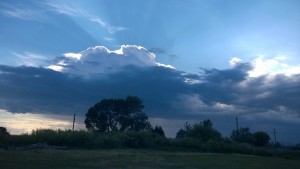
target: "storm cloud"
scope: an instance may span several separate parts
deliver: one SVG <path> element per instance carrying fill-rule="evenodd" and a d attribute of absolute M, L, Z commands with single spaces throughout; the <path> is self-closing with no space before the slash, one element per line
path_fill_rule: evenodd
<path fill-rule="evenodd" d="M 42 67 L 13 67 L 0 65 L 0 109 L 15 113 L 26 113 L 66 115 L 75 113 L 83 117 L 89 107 L 104 98 L 123 98 L 129 95 L 138 96 L 143 100 L 148 116 L 154 119 L 174 120 L 211 118 L 218 122 L 218 126 L 233 127 L 227 124 L 228 120 L 238 116 L 248 121 L 243 124 L 255 124 L 257 129 L 264 129 L 257 126 L 273 128 L 280 124 L 286 130 L 300 125 L 300 107 L 298 102 L 300 98 L 300 74 L 287 75 L 283 74 L 269 75 L 263 75 L 256 77 L 249 77 L 249 72 L 255 68 L 255 64 L 238 62 L 230 68 L 221 70 L 217 69 L 200 69 L 198 74 L 192 74 L 168 67 L 155 61 L 155 55 L 146 49 L 133 46 L 125 46 L 119 53 L 101 49 L 100 53 L 97 48 L 90 48 L 80 53 L 72 53 L 79 58 L 64 55 L 56 60 L 52 66 L 61 66 L 60 71 Z M 93 49 L 92 53 L 87 51 Z M 130 48 L 130 52 L 125 51 Z M 106 62 L 103 67 L 102 62 Z"/>

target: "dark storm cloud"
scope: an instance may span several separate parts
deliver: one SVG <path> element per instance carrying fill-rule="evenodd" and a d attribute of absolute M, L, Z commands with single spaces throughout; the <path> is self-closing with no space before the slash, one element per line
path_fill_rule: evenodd
<path fill-rule="evenodd" d="M 104 98 L 113 97 L 125 97 L 128 95 L 136 95 L 141 97 L 145 102 L 147 107 L 157 107 L 162 105 L 168 109 L 169 98 L 173 98 L 178 94 L 183 92 L 188 88 L 188 84 L 183 82 L 180 72 L 160 67 L 140 68 L 132 66 L 128 66 L 121 72 L 111 74 L 103 78 L 85 79 L 54 71 L 49 69 L 28 67 L 16 67 L 0 66 L 0 77 L 1 109 L 5 109 L 11 112 L 24 113 L 28 112 L 45 113 L 85 113 L 89 106 Z"/>
<path fill-rule="evenodd" d="M 15 67 L 0 66 L 0 77 L 1 81 L 0 84 L 1 88 L 0 94 L 1 92 L 0 104 L 1 108 L 13 112 L 24 113 L 28 112 L 39 113 L 58 113 L 71 112 L 77 109 L 80 105 L 76 104 L 72 104 L 73 101 L 80 100 L 80 98 L 73 98 L 74 95 L 80 96 L 83 91 L 75 87 L 80 84 L 76 79 L 72 80 L 67 77 L 67 75 L 60 73 L 47 69 L 42 68 L 24 67 Z"/>
<path fill-rule="evenodd" d="M 215 115 L 219 112 L 226 112 L 252 114 L 260 114 L 268 116 L 272 112 L 284 116 L 285 113 L 299 117 L 300 106 L 297 102 L 300 98 L 300 75 L 296 75 L 289 77 L 281 75 L 277 75 L 271 79 L 267 76 L 263 76 L 256 78 L 247 78 L 247 72 L 252 68 L 247 64 L 240 64 L 235 67 L 227 70 L 209 69 L 203 69 L 201 74 L 189 74 L 173 69 L 155 66 L 148 67 L 126 66 L 120 71 L 96 78 L 97 77 L 87 79 L 58 72 L 49 69 L 28 67 L 16 67 L 0 66 L 0 88 L 1 98 L 0 108 L 12 112 L 27 113 L 25 112 L 48 113 L 85 113 L 89 106 L 104 98 L 117 97 L 125 97 L 128 95 L 135 95 L 141 97 L 146 106 L 147 113 L 151 116 L 177 118 L 185 116 L 204 115 L 200 112 L 214 112 Z"/>
<path fill-rule="evenodd" d="M 284 107 L 288 110 L 299 114 L 300 107 L 297 100 L 300 100 L 300 74 L 290 76 L 278 75 L 271 77 L 264 76 L 257 78 L 251 80 L 247 82 L 246 86 L 240 89 L 241 96 L 245 99 L 240 103 L 249 107 L 262 108 L 260 109 L 274 110 Z"/>
<path fill-rule="evenodd" d="M 240 64 L 235 67 L 231 69 L 222 70 L 214 69 L 201 69 L 200 75 L 197 76 L 204 82 L 194 85 L 195 90 L 193 91 L 200 95 L 201 99 L 207 104 L 211 104 L 215 102 L 219 102 L 229 104 L 233 104 L 234 100 L 239 98 L 241 93 L 239 93 L 237 86 L 240 82 L 244 81 L 247 77 L 247 71 L 251 70 L 251 65 L 244 63 L 246 64 Z"/>
<path fill-rule="evenodd" d="M 116 72 L 99 76 L 94 75 L 88 79 L 80 76 L 75 76 L 68 73 L 63 73 L 44 68 L 0 66 L 0 108 L 14 113 L 60 114 L 65 115 L 76 113 L 80 116 L 84 116 L 88 108 L 104 98 L 123 98 L 129 95 L 134 95 L 140 97 L 143 101 L 146 107 L 145 111 L 149 117 L 165 119 L 187 119 L 200 120 L 204 118 L 209 118 L 213 120 L 218 128 L 224 133 L 228 135 L 233 128 L 234 122 L 230 122 L 237 116 L 244 120 L 242 123 L 244 127 L 249 126 L 254 130 L 252 131 L 276 128 L 286 131 L 299 127 L 300 121 L 300 107 L 298 102 L 300 99 L 300 75 L 287 76 L 281 75 L 277 75 L 272 77 L 266 76 L 262 76 L 254 78 L 248 78 L 247 73 L 252 67 L 248 64 L 240 64 L 233 68 L 224 70 L 212 69 L 204 69 L 198 74 L 188 74 L 184 72 L 164 67 L 156 66 L 145 67 L 133 66 L 128 65 Z M 295 137 L 292 133 L 286 133 L 286 138 L 300 139 Z"/>
<path fill-rule="evenodd" d="M 223 70 L 213 69 L 202 69 L 203 71 L 203 75 L 204 75 L 207 82 L 217 83 L 230 82 L 235 82 L 233 83 L 239 82 L 245 80 L 248 75 L 247 71 L 248 72 L 252 68 L 250 64 L 244 63 L 242 64 L 238 64 L 234 67 L 230 69 Z"/>

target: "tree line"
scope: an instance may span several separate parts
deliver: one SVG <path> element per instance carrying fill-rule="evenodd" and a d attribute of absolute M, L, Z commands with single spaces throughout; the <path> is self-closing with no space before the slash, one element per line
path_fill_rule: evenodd
<path fill-rule="evenodd" d="M 164 132 L 161 126 L 157 126 L 154 128 L 152 128 L 147 116 L 143 111 L 144 106 L 142 102 L 138 97 L 133 96 L 129 96 L 125 99 L 104 99 L 97 103 L 88 110 L 85 121 L 86 127 L 89 131 L 98 132 L 103 132 L 105 133 L 113 131 L 117 131 L 121 132 L 126 131 L 143 131 L 150 130 L 164 136 Z M 198 139 L 202 141 L 217 140 L 221 140 L 222 137 L 220 132 L 213 128 L 213 124 L 210 119 L 207 119 L 202 122 L 195 124 L 192 126 L 186 124 L 185 129 L 180 129 L 177 133 L 176 138 L 182 138 L 187 137 L 194 138 Z M 237 142 L 252 144 L 258 146 L 264 146 L 268 144 L 270 140 L 269 136 L 266 132 L 260 131 L 253 133 L 250 132 L 249 128 L 240 128 L 237 130 L 233 130 L 230 138 Z"/>
<path fill-rule="evenodd" d="M 5 127 L 0 127 L 0 147 L 18 146 L 22 146 L 35 143 L 46 143 L 52 145 L 59 146 L 91 148 L 151 148 L 169 150 L 182 150 L 208 152 L 237 153 L 265 155 L 271 153 L 263 149 L 257 148 L 269 145 L 270 137 L 266 132 L 260 131 L 251 133 L 249 128 L 241 128 L 234 130 L 229 138 L 223 137 L 220 132 L 215 129 L 211 120 L 207 119 L 193 125 L 187 124 L 176 133 L 176 138 L 166 138 L 163 130 L 161 126 L 151 126 L 147 116 L 144 112 L 144 106 L 142 102 L 138 97 L 133 96 L 129 96 L 124 99 L 104 99 L 89 108 L 86 114 L 85 123 L 87 131 L 83 131 L 40 129 L 35 130 L 28 134 L 14 135 L 10 135 L 7 131 Z"/>

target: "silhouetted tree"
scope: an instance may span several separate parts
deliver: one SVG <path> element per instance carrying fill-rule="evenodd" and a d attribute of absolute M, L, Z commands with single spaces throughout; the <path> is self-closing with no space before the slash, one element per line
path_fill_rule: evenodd
<path fill-rule="evenodd" d="M 182 138 L 186 137 L 186 132 L 187 134 L 186 130 L 185 130 L 181 128 L 176 134 L 176 138 Z"/>
<path fill-rule="evenodd" d="M 1 147 L 3 143 L 4 145 L 7 141 L 7 137 L 8 138 L 10 134 L 9 133 L 5 127 L 1 127 L 0 125 L 0 147 Z"/>
<path fill-rule="evenodd" d="M 214 129 L 213 126 L 212 122 L 208 119 L 207 119 L 202 122 L 203 123 L 196 124 L 188 131 L 187 132 L 187 137 L 192 137 L 200 139 L 203 141 L 213 140 L 217 140 L 221 139 L 221 133 Z"/>
<path fill-rule="evenodd" d="M 231 139 L 232 139 L 238 142 L 253 144 L 254 142 L 254 137 L 252 133 L 251 133 L 249 128 L 247 127 L 245 128 L 239 128 L 238 132 L 237 130 L 233 130 L 231 135 Z"/>
<path fill-rule="evenodd" d="M 158 134 L 162 136 L 163 137 L 165 137 L 165 134 L 161 126 L 155 126 L 155 128 L 151 130 L 153 131 L 153 132 Z"/>
<path fill-rule="evenodd" d="M 9 134 L 9 133 L 5 127 L 1 127 L 0 125 L 0 136 L 8 136 Z"/>
<path fill-rule="evenodd" d="M 202 122 L 198 124 L 194 124 L 194 127 L 186 126 L 186 130 L 182 129 L 179 130 L 176 135 L 176 138 L 190 137 L 199 139 L 203 141 L 213 140 L 217 140 L 221 139 L 221 133 L 214 129 L 213 126 L 212 122 L 208 119 L 207 119 Z"/>
<path fill-rule="evenodd" d="M 212 129 L 213 127 L 213 125 L 210 119 L 207 119 L 205 120 L 201 123 L 199 124 L 202 124 L 203 127 L 207 129 Z"/>
<path fill-rule="evenodd" d="M 135 131 L 140 131 L 151 127 L 150 123 L 148 122 L 148 118 L 143 111 L 144 107 L 141 100 L 137 97 L 133 96 L 129 96 L 125 99 L 104 99 L 90 108 L 86 114 L 85 124 L 87 129 L 91 131 L 107 132 L 112 131 L 126 131 L 130 130 Z"/>
<path fill-rule="evenodd" d="M 254 138 L 254 144 L 257 146 L 264 146 L 268 144 L 270 139 L 269 135 L 265 132 L 259 131 L 257 132 L 256 132 L 253 134 Z"/>

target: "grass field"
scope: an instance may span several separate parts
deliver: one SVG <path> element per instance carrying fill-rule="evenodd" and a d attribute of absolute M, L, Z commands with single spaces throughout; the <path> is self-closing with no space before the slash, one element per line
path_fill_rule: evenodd
<path fill-rule="evenodd" d="M 195 168 L 208 169 L 283 169 L 300 169 L 300 159 L 287 159 L 272 157 L 264 157 L 240 155 L 216 154 L 195 153 L 173 152 L 166 152 L 147 150 L 41 150 L 11 151 L 0 150 L 0 168 L 3 169 L 90 169 L 135 169 L 162 168 L 177 169 L 182 168 L 191 169 Z"/>

